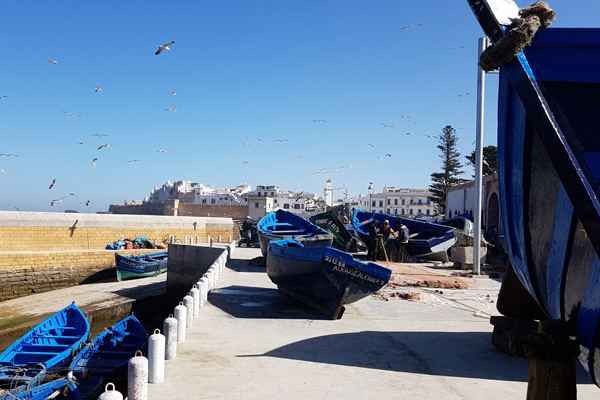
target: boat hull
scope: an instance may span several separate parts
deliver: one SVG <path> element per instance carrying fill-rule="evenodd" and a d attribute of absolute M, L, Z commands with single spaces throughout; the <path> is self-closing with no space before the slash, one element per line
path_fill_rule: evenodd
<path fill-rule="evenodd" d="M 378 220 L 378 228 L 382 226 L 384 221 L 388 220 L 391 227 L 395 230 L 397 220 L 408 227 L 411 236 L 406 244 L 405 249 L 407 253 L 411 256 L 419 258 L 448 262 L 448 256 L 447 251 L 456 242 L 454 234 L 455 227 L 441 225 L 422 221 L 407 219 L 395 216 L 379 213 L 375 213 L 355 210 L 353 217 L 353 226 L 356 232 L 364 243 L 369 243 L 368 225 L 367 221 L 374 219 Z M 390 235 L 389 242 L 395 245 L 399 244 L 398 240 Z"/>
<path fill-rule="evenodd" d="M 129 359 L 133 357 L 138 350 L 145 354 L 147 347 L 148 333 L 138 319 L 132 314 L 99 334 L 93 341 L 91 346 L 89 345 L 85 346 L 70 363 L 69 368 L 70 370 L 94 376 L 101 376 L 107 380 L 113 381 L 125 379 L 127 375 L 126 370 Z"/>
<path fill-rule="evenodd" d="M 116 272 L 118 281 L 120 280 L 139 278 L 158 275 L 167 271 L 168 257 L 168 252 L 160 252 L 154 253 L 131 256 L 123 256 L 115 252 Z"/>
<path fill-rule="evenodd" d="M 597 129 L 596 116 L 600 103 L 600 29 L 548 29 L 539 32 L 519 60 L 502 68 L 500 76 L 498 144 L 500 205 L 507 251 L 516 275 L 549 318 L 563 321 L 576 328 L 581 346 L 580 361 L 598 386 L 600 382 L 600 238 L 597 232 L 600 209 L 598 202 L 600 195 L 600 138 L 594 133 Z M 528 80 L 536 80 L 546 100 L 524 95 L 521 85 Z M 556 121 L 558 130 L 545 129 L 544 121 L 531 108 L 544 107 Z"/>
<path fill-rule="evenodd" d="M 257 228 L 262 256 L 267 258 L 268 246 L 271 241 L 294 239 L 302 243 L 308 247 L 324 247 L 331 246 L 333 241 L 333 235 L 322 228 L 290 212 L 280 209 L 269 213 L 258 222 Z"/>
<path fill-rule="evenodd" d="M 380 289 L 387 284 L 391 276 L 391 270 L 373 263 L 364 263 L 355 259 L 349 254 L 330 247 L 305 247 L 297 241 L 288 240 L 270 242 L 269 247 L 269 255 L 267 259 L 267 273 L 269 277 L 281 292 L 305 304 L 329 318 L 336 319 L 343 313 L 343 305 L 355 302 L 367 296 Z"/>
<path fill-rule="evenodd" d="M 333 235 L 333 239 L 331 247 L 347 252 L 354 243 L 355 247 L 355 240 L 345 226 L 332 211 L 315 215 L 308 219 L 310 222 L 326 230 Z"/>

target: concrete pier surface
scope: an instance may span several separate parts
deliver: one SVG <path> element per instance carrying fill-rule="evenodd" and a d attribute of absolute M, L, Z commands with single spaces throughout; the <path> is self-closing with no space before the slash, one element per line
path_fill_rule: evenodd
<path fill-rule="evenodd" d="M 468 289 L 438 291 L 431 288 L 410 288 L 414 292 L 420 292 L 420 301 L 408 301 L 389 296 L 374 295 L 347 306 L 342 318 L 333 322 L 310 310 L 292 307 L 279 294 L 262 267 L 249 265 L 247 261 L 260 255 L 260 249 L 236 248 L 198 317 L 194 317 L 192 327 L 187 330 L 186 341 L 177 345 L 177 358 L 166 362 L 164 383 L 149 384 L 149 399 L 317 399 L 398 399 L 402 398 L 435 399 L 526 399 L 529 361 L 498 352 L 491 342 L 493 327 L 486 316 L 498 314 L 492 301 L 497 298 L 500 282 L 493 279 L 473 279 Z M 578 399 L 598 399 L 600 392 L 578 363 Z"/>

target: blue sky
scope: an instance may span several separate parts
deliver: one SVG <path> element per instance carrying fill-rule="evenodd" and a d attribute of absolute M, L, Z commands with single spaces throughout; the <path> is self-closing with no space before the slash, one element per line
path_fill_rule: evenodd
<path fill-rule="evenodd" d="M 0 156 L 0 210 L 61 211 L 72 209 L 84 212 L 106 211 L 109 205 L 144 197 L 167 181 L 188 180 L 224 187 L 241 183 L 275 185 L 283 189 L 321 193 L 328 177 L 336 188 L 347 187 L 349 195 L 365 194 L 370 181 L 379 192 L 383 186 L 427 188 L 431 173 L 440 169 L 436 139 L 424 135 L 438 135 L 446 124 L 457 128 L 460 154 L 467 155 L 474 149 L 475 132 L 477 39 L 483 34 L 466 1 L 334 0 L 209 1 L 142 2 L 0 1 L 0 35 L 5 43 L 1 59 L 0 99 L 0 153 L 16 154 L 20 157 Z M 597 27 L 600 3 L 596 0 L 548 1 L 557 14 L 556 27 Z M 497 75 L 487 75 L 485 145 L 496 144 Z M 155 56 L 158 45 L 175 40 L 170 50 Z M 64 200 L 51 208 L 50 202 L 65 196 Z M 339 168 L 326 175 L 314 173 Z M 516 1 L 521 8 L 530 2 Z M 47 189 L 54 178 L 57 186 Z"/>

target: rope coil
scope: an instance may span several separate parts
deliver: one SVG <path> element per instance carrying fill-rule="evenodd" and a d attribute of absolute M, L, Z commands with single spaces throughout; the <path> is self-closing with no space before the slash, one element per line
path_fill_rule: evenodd
<path fill-rule="evenodd" d="M 515 25 L 506 35 L 503 39 L 493 46 L 487 48 L 480 56 L 479 64 L 485 72 L 497 69 L 503 63 L 514 58 L 526 47 L 530 45 L 536 33 L 541 29 L 550 26 L 554 21 L 556 14 L 549 6 L 548 4 L 542 1 L 538 1 L 530 6 L 519 11 L 520 18 Z"/>

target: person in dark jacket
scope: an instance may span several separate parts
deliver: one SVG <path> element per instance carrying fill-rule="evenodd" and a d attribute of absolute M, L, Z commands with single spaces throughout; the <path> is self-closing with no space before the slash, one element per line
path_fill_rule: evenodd
<path fill-rule="evenodd" d="M 369 235 L 369 239 L 367 260 L 377 261 L 377 252 L 379 239 L 382 235 L 378 233 L 377 225 L 378 221 L 374 218 L 368 228 Z"/>
<path fill-rule="evenodd" d="M 240 244 L 241 247 L 241 242 L 245 242 L 246 243 L 246 247 L 251 247 L 252 245 L 251 232 L 251 217 L 247 216 L 246 220 L 243 221 L 241 228 L 241 234 L 242 238 Z"/>

